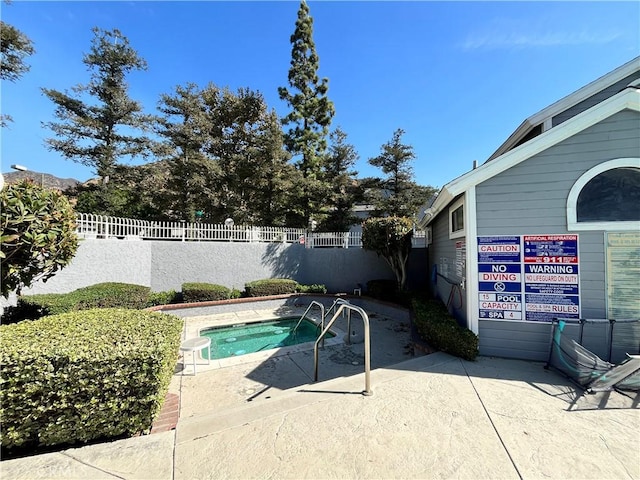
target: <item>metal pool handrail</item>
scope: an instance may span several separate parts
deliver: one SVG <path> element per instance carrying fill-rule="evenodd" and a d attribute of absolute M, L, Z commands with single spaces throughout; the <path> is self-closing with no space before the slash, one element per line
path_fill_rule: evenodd
<path fill-rule="evenodd" d="M 333 324 L 341 314 L 343 310 L 354 311 L 360 314 L 364 324 L 364 345 L 365 367 L 365 390 L 361 393 L 366 396 L 374 395 L 370 387 L 370 332 L 368 314 L 360 307 L 355 306 L 345 301 L 345 303 L 341 304 L 316 341 L 314 345 L 314 382 L 318 382 L 318 346 L 320 342 L 329 331 Z"/>
<path fill-rule="evenodd" d="M 316 305 L 320 307 L 321 313 L 321 324 L 324 330 L 324 328 L 325 308 L 323 304 L 314 300 L 309 305 L 298 321 L 291 333 L 294 335 L 302 321 L 305 317 L 308 312 L 309 312 L 313 305 Z"/>
<path fill-rule="evenodd" d="M 340 305 L 344 304 L 351 305 L 351 303 L 343 298 L 337 298 L 329 308 L 326 314 L 328 317 L 332 311 L 335 311 L 336 306 L 340 304 Z M 347 340 L 347 344 L 350 345 L 351 343 L 351 310 L 347 310 L 347 333 L 348 331 Z M 324 348 L 324 341 L 323 346 Z"/>

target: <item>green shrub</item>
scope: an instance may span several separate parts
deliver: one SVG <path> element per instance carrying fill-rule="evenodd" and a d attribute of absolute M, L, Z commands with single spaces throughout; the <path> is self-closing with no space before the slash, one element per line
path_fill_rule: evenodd
<path fill-rule="evenodd" d="M 169 291 L 153 292 L 149 293 L 147 306 L 167 305 L 169 304 L 180 303 L 182 300 L 182 295 L 174 290 L 167 290 Z"/>
<path fill-rule="evenodd" d="M 383 279 L 375 279 L 367 282 L 367 295 L 380 300 L 387 301 L 394 301 L 397 295 L 398 289 L 397 283 L 395 280 Z"/>
<path fill-rule="evenodd" d="M 436 349 L 467 360 L 474 360 L 478 354 L 478 337 L 470 330 L 460 326 L 448 312 L 446 308 L 441 302 L 434 300 L 413 300 L 412 304 L 414 320 L 417 329 L 423 339 Z"/>
<path fill-rule="evenodd" d="M 124 283 L 108 282 L 84 287 L 65 294 L 43 294 L 19 297 L 19 305 L 24 305 L 24 309 L 40 309 L 42 315 L 55 315 L 72 311 L 85 310 L 96 308 L 118 308 L 141 309 L 146 308 L 149 304 L 150 287 Z"/>
<path fill-rule="evenodd" d="M 276 295 L 285 294 L 296 293 L 296 289 L 298 285 L 296 281 L 289 279 L 278 278 L 274 279 L 266 279 L 250 282 L 245 284 L 245 289 L 248 297 L 256 297 Z"/>
<path fill-rule="evenodd" d="M 234 299 L 243 297 L 242 296 L 242 292 L 240 290 L 233 288 L 230 293 L 230 298 Z"/>
<path fill-rule="evenodd" d="M 208 301 L 225 300 L 231 298 L 231 290 L 225 286 L 207 283 L 190 282 L 192 283 L 184 283 L 182 286 L 182 291 L 183 301 L 187 303 Z"/>
<path fill-rule="evenodd" d="M 8 449 L 75 443 L 139 433 L 148 430 L 164 399 L 177 361 L 183 321 L 177 317 L 153 312 L 122 309 L 96 309 L 47 317 L 34 321 L 0 326 L 0 420 L 2 427 L 0 442 L 3 448 Z"/>
<path fill-rule="evenodd" d="M 326 294 L 327 292 L 325 285 L 320 284 L 304 285 L 300 285 L 300 284 L 296 287 L 296 291 L 299 293 L 315 293 Z"/>
<path fill-rule="evenodd" d="M 150 292 L 150 288 L 145 286 L 124 283 L 108 282 L 77 289 L 73 293 L 78 299 L 77 306 L 77 310 L 82 310 L 96 308 L 119 308 L 142 309 L 147 307 Z"/>
<path fill-rule="evenodd" d="M 66 196 L 56 190 L 45 188 L 26 179 L 0 190 L 0 295 L 7 297 L 9 293 L 15 291 L 20 294 L 22 288 L 31 285 L 38 280 L 44 281 L 56 274 L 56 272 L 70 263 L 78 248 L 78 240 L 75 231 L 75 213 Z"/>

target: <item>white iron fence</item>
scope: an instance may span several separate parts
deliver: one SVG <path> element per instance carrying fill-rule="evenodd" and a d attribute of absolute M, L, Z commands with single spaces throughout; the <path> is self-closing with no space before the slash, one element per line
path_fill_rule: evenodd
<path fill-rule="evenodd" d="M 132 240 L 214 241 L 250 242 L 295 243 L 304 244 L 306 248 L 325 248 L 329 247 L 346 248 L 362 248 L 362 232 L 311 232 L 299 228 L 269 227 L 179 222 L 149 221 L 80 213 L 77 217 L 77 227 L 76 231 L 80 238 L 95 239 L 114 238 Z M 426 247 L 424 232 L 416 231 L 414 235 L 413 247 Z"/>

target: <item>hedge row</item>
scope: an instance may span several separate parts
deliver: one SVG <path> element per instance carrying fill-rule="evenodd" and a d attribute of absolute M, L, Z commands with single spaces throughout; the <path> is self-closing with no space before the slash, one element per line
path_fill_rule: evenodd
<path fill-rule="evenodd" d="M 231 298 L 231 290 L 225 286 L 207 283 L 199 283 L 193 282 L 191 283 L 186 283 L 182 284 L 182 289 L 183 301 L 187 303 L 208 301 L 225 300 Z"/>
<path fill-rule="evenodd" d="M 460 326 L 450 314 L 442 303 L 436 300 L 413 299 L 412 304 L 414 322 L 418 331 L 423 339 L 436 349 L 467 360 L 474 360 L 478 354 L 478 337 L 470 330 Z"/>
<path fill-rule="evenodd" d="M 298 284 L 295 280 L 280 278 L 278 279 L 267 279 L 250 282 L 245 284 L 245 291 L 248 297 L 256 297 L 296 293 L 296 289 Z"/>
<path fill-rule="evenodd" d="M 27 319 L 36 319 L 46 316 L 97 308 L 118 308 L 141 309 L 153 306 L 185 302 L 189 303 L 230 299 L 242 297 L 242 292 L 220 285 L 198 282 L 183 283 L 181 293 L 173 290 L 161 292 L 151 292 L 149 287 L 132 284 L 109 282 L 81 288 L 69 293 L 61 294 L 42 294 L 19 297 L 17 306 L 4 308 L 1 324 L 11 324 Z M 246 296 L 264 296 L 298 292 L 305 293 L 326 293 L 326 287 L 322 285 L 301 285 L 291 279 L 267 279 L 246 284 Z"/>
<path fill-rule="evenodd" d="M 150 288 L 145 286 L 124 283 L 108 282 L 81 288 L 67 294 L 46 294 L 23 296 L 19 298 L 19 306 L 32 315 L 25 317 L 34 319 L 47 315 L 54 315 L 74 311 L 86 310 L 96 308 L 118 308 L 141 309 L 149 307 Z"/>
<path fill-rule="evenodd" d="M 75 443 L 134 434 L 149 430 L 153 419 L 162 405 L 177 361 L 183 321 L 177 317 L 153 312 L 121 309 L 95 309 L 45 317 L 38 320 L 0 326 L 0 421 L 2 425 L 0 440 L 3 448 L 10 449 Z"/>

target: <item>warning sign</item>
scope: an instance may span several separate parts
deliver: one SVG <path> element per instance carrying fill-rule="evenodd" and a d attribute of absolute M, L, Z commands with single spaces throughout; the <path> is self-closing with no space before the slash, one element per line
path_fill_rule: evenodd
<path fill-rule="evenodd" d="M 550 321 L 557 317 L 568 318 L 580 318 L 579 279 L 578 235 L 565 235 L 484 236 L 478 238 L 478 265 L 479 311 L 480 318 L 540 321 Z"/>

